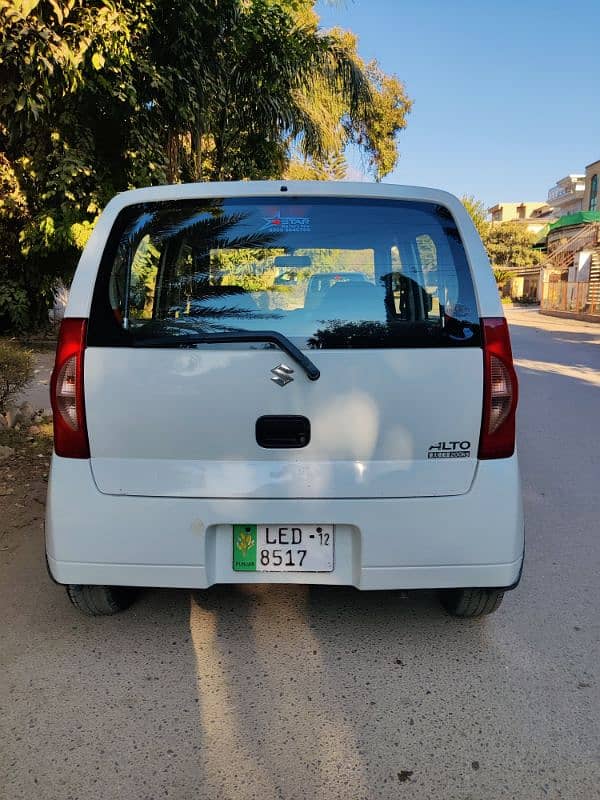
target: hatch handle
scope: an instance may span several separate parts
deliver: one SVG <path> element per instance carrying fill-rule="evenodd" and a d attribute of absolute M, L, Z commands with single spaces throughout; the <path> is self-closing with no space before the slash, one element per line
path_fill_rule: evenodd
<path fill-rule="evenodd" d="M 258 418 L 255 427 L 257 444 L 264 448 L 303 448 L 309 444 L 311 435 L 310 422 L 306 417 L 297 415 L 266 415 Z"/>

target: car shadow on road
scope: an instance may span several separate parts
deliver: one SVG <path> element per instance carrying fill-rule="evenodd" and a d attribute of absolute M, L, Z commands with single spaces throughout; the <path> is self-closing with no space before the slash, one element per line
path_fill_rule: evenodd
<path fill-rule="evenodd" d="M 349 587 L 256 586 L 221 586 L 192 594 L 190 624 L 197 666 L 204 781 L 225 796 L 245 797 L 248 782 L 257 797 L 339 797 L 344 785 L 352 797 L 389 796 L 372 786 L 373 780 L 390 781 L 389 792 L 412 767 L 406 763 L 405 745 L 414 735 L 414 720 L 425 708 L 441 698 L 448 671 L 457 666 L 448 660 L 448 645 L 459 641 L 464 658 L 480 659 L 486 648 L 486 626 L 480 622 L 452 620 L 441 611 L 432 592 L 413 592 L 406 599 L 401 592 L 360 592 Z M 234 771 L 230 765 L 244 763 L 244 772 Z"/>

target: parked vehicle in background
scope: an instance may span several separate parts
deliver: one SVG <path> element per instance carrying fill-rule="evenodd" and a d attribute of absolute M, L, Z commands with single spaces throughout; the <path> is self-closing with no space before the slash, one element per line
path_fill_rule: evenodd
<path fill-rule="evenodd" d="M 352 585 L 361 589 L 438 589 L 449 613 L 467 617 L 492 612 L 520 578 L 523 555 L 523 521 L 515 436 L 517 386 L 507 326 L 485 250 L 462 204 L 449 194 L 431 189 L 365 184 L 278 181 L 162 186 L 121 193 L 105 209 L 81 258 L 61 331 L 52 381 L 55 435 L 46 528 L 48 564 L 55 581 L 65 584 L 72 602 L 88 614 L 109 614 L 128 605 L 135 586 L 205 587 L 218 583 L 294 583 Z M 286 259 L 299 259 L 295 285 L 284 291 L 275 282 Z"/>

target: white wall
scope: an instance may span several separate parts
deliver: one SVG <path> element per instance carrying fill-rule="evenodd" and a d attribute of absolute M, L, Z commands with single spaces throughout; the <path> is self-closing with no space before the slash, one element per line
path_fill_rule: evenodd
<path fill-rule="evenodd" d="M 575 264 L 577 271 L 575 281 L 589 281 L 590 268 L 592 252 L 590 251 L 582 251 L 577 254 Z"/>

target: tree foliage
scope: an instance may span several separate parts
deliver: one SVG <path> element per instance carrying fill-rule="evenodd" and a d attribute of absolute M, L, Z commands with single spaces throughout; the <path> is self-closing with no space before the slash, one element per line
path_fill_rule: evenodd
<path fill-rule="evenodd" d="M 306 157 L 304 159 L 296 158 L 292 159 L 288 165 L 285 172 L 285 178 L 292 180 L 344 180 L 347 176 L 347 163 L 343 152 L 337 152 L 320 159 L 313 159 Z"/>
<path fill-rule="evenodd" d="M 466 195 L 461 198 L 463 204 L 470 215 L 481 237 L 488 254 L 494 273 L 497 284 L 502 287 L 510 278 L 515 276 L 517 270 L 535 266 L 541 263 L 543 256 L 532 246 L 537 238 L 536 234 L 528 231 L 526 226 L 521 223 L 514 221 L 495 223 L 486 220 L 486 210 L 484 204 L 471 195 Z"/>
<path fill-rule="evenodd" d="M 148 6 L 141 2 L 136 14 L 109 1 L 88 3 L 71 0 L 0 0 L 0 183 L 3 189 L 0 205 L 0 327 L 18 328 L 44 320 L 57 278 L 68 278 L 99 210 L 112 194 L 128 185 L 131 117 L 137 102 L 135 87 L 141 65 L 136 63 L 135 46 L 149 30 Z"/>
<path fill-rule="evenodd" d="M 396 136 L 404 127 L 411 104 L 400 81 L 359 58 L 356 37 L 340 30 L 322 31 L 311 0 L 0 0 L 0 328 L 17 328 L 42 322 L 57 278 L 68 280 L 101 208 L 117 192 L 137 186 L 179 181 L 275 178 L 300 170 L 304 177 L 344 177 L 344 150 L 350 143 L 358 146 L 366 156 L 368 168 L 377 180 L 394 168 L 397 157 Z"/>
<path fill-rule="evenodd" d="M 504 222 L 490 225 L 484 241 L 494 270 L 512 271 L 535 266 L 541 262 L 542 257 L 538 250 L 533 248 L 533 244 L 536 240 L 536 235 L 528 231 L 525 225 L 516 222 Z"/>
<path fill-rule="evenodd" d="M 499 288 L 502 289 L 505 285 L 510 280 L 516 276 L 516 272 L 515 270 L 499 268 L 494 268 L 493 271 L 494 277 Z"/>
<path fill-rule="evenodd" d="M 476 198 L 472 195 L 463 195 L 460 200 L 469 214 L 482 240 L 484 240 L 490 224 L 487 220 L 487 212 L 484 203 Z"/>

